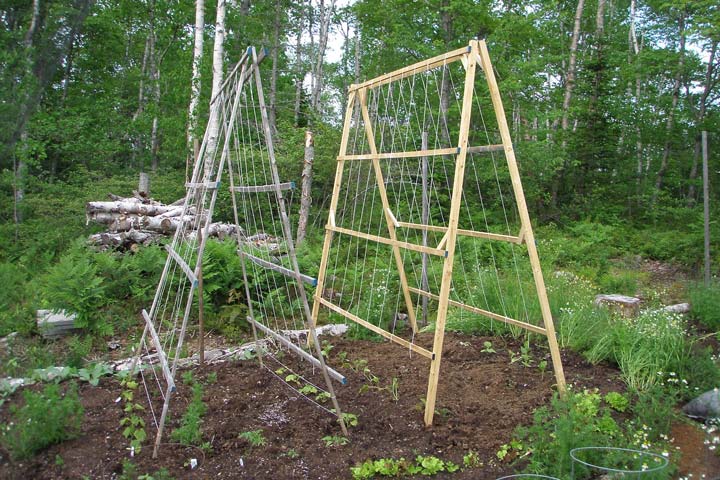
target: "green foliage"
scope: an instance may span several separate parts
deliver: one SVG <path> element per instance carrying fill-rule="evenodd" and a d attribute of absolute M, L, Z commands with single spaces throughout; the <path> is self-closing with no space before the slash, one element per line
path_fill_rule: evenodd
<path fill-rule="evenodd" d="M 143 406 L 134 401 L 134 396 L 138 386 L 137 382 L 127 376 L 121 380 L 121 385 L 123 389 L 121 393 L 121 399 L 123 402 L 123 416 L 120 421 L 120 427 L 123 428 L 122 434 L 129 442 L 131 450 L 138 453 L 142 450 L 142 443 L 146 440 L 147 436 L 145 429 L 145 422 L 141 415 L 144 410 Z"/>
<path fill-rule="evenodd" d="M 460 466 L 450 461 L 446 461 L 434 456 L 428 456 L 418 455 L 414 462 L 401 458 L 397 460 L 389 458 L 384 458 L 376 460 L 368 460 L 350 469 L 354 480 L 372 479 L 377 476 L 386 477 L 399 477 L 420 475 L 427 476 L 432 476 L 442 472 L 453 473 L 460 470 Z M 473 468 L 480 465 L 476 455 L 472 452 L 463 457 L 465 468 Z"/>
<path fill-rule="evenodd" d="M 326 436 L 321 439 L 325 444 L 326 447 L 334 447 L 348 445 L 349 441 L 346 437 L 342 436 Z"/>
<path fill-rule="evenodd" d="M 112 333 L 112 326 L 107 323 L 100 309 L 108 303 L 105 293 L 105 287 L 103 279 L 98 274 L 96 265 L 91 262 L 86 252 L 79 248 L 74 248 L 61 257 L 58 263 L 52 266 L 43 278 L 41 295 L 49 307 L 56 310 L 65 310 L 68 314 L 77 313 L 75 325 L 90 332 L 105 335 Z"/>
<path fill-rule="evenodd" d="M 605 395 L 604 399 L 607 404 L 614 410 L 621 413 L 626 411 L 629 405 L 629 401 L 627 397 L 621 393 L 615 392 L 610 392 Z"/>
<path fill-rule="evenodd" d="M 24 406 L 11 405 L 10 409 L 11 423 L 0 425 L 0 444 L 9 451 L 14 459 L 19 460 L 27 458 L 49 446 L 79 436 L 84 412 L 77 391 L 76 385 L 72 382 L 63 394 L 58 384 L 49 384 L 40 392 L 27 391 L 23 392 Z"/>
<path fill-rule="evenodd" d="M 66 361 L 68 365 L 75 368 L 79 368 L 83 366 L 93 346 L 93 336 L 87 335 L 82 337 L 78 336 L 72 336 L 69 340 L 67 345 L 68 349 L 68 353 Z"/>
<path fill-rule="evenodd" d="M 720 331 L 720 285 L 717 281 L 712 283 L 707 287 L 700 283 L 696 283 L 691 285 L 688 290 L 691 306 L 691 314 L 693 318 L 699 322 L 705 327 L 711 331 L 716 332 Z"/>
<path fill-rule="evenodd" d="M 265 446 L 267 443 L 262 430 L 255 430 L 251 431 L 247 431 L 243 432 L 238 435 L 239 438 L 243 439 L 249 443 L 251 447 L 256 447 Z"/>
<path fill-rule="evenodd" d="M 0 283 L 3 287 L 0 291 L 0 337 L 4 336 L 14 331 L 17 331 L 22 334 L 28 334 L 33 330 L 34 326 L 32 319 L 32 313 L 28 305 L 28 301 L 31 296 L 26 283 L 26 273 L 18 266 L 11 263 L 0 263 Z"/>
<path fill-rule="evenodd" d="M 180 421 L 180 426 L 174 429 L 171 434 L 172 439 L 184 445 L 200 445 L 202 442 L 202 432 L 201 428 L 202 422 L 202 418 L 205 414 L 207 410 L 207 406 L 203 401 L 204 389 L 202 384 L 193 380 L 191 372 L 186 372 L 191 374 L 183 377 L 183 380 L 192 385 L 192 398 L 187 408 Z"/>

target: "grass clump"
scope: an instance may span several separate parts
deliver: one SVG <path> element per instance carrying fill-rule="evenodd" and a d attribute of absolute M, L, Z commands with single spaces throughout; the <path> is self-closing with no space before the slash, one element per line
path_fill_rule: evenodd
<path fill-rule="evenodd" d="M 12 457 L 18 461 L 29 457 L 49 446 L 77 437 L 80 432 L 84 411 L 80 401 L 75 383 L 71 383 L 65 394 L 61 393 L 60 386 L 56 384 L 47 385 L 41 392 L 24 391 L 24 406 L 11 405 L 10 410 L 12 421 L 8 424 L 0 424 L 0 444 L 9 451 Z"/>

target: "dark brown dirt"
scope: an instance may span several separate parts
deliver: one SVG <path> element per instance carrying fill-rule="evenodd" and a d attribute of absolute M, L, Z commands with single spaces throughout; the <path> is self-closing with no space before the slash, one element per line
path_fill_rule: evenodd
<path fill-rule="evenodd" d="M 424 428 L 422 399 L 426 392 L 429 361 L 394 344 L 334 339 L 329 363 L 348 377 L 348 385 L 336 387 L 342 409 L 358 416 L 358 426 L 350 428 L 349 445 L 327 447 L 322 437 L 341 434 L 334 417 L 314 405 L 254 361 L 226 363 L 195 372 L 196 378 L 203 379 L 215 371 L 218 382 L 204 386 L 208 410 L 202 426 L 203 437 L 213 448 L 207 455 L 197 448 L 163 444 L 158 460 L 151 459 L 151 442 L 132 459 L 141 475 L 166 467 L 174 478 L 323 479 L 350 479 L 350 467 L 369 459 L 404 457 L 410 459 L 422 453 L 462 464 L 462 456 L 471 450 L 477 452 L 484 466 L 452 474 L 452 479 L 491 479 L 514 472 L 510 463 L 498 461 L 495 455 L 501 445 L 509 441 L 516 426 L 531 423 L 533 409 L 548 402 L 554 380 L 551 367 L 542 373 L 536 366 L 541 359 L 549 359 L 548 351 L 537 348 L 533 351 L 534 367 L 523 367 L 519 361 L 511 364 L 508 349 L 518 353 L 521 344 L 505 339 L 447 335 L 434 427 Z M 83 385 L 80 391 L 86 412 L 81 437 L 52 447 L 25 462 L 10 461 L 6 452 L 0 450 L 0 479 L 117 478 L 129 453 L 119 425 L 122 413 L 118 399 L 121 388 L 115 379 L 106 379 L 97 387 Z M 589 365 L 576 355 L 565 352 L 563 358 L 567 380 L 578 388 L 598 387 L 602 392 L 624 389 L 616 369 Z M 191 397 L 190 389 L 181 383 L 171 405 L 171 415 L 164 439 L 167 443 Z M 238 436 L 241 432 L 262 429 L 267 445 L 253 448 Z M 346 364 L 366 359 L 369 372 L 379 378 L 376 384 L 368 380 L 369 374 Z M 394 399 L 388 387 L 394 377 L 398 379 L 398 400 Z M 496 353 L 482 353 L 483 341 L 492 341 Z M 0 412 L 0 424 L 9 420 L 7 404 Z M 191 471 L 186 465 L 191 458 L 197 458 L 199 466 Z M 148 416 L 148 435 L 156 434 Z M 424 335 L 417 343 L 429 343 L 431 338 Z M 278 368 L 273 362 L 265 361 L 270 370 Z M 362 385 L 376 387 L 360 393 Z M 17 392 L 10 401 L 22 401 Z M 322 385 L 316 374 L 312 379 Z M 347 359 L 343 368 L 341 355 Z"/>

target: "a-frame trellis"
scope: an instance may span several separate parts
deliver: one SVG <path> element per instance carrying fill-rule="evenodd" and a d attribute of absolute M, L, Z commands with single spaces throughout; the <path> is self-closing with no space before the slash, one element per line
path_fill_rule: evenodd
<path fill-rule="evenodd" d="M 467 46 L 350 87 L 313 310 L 313 321 L 317 322 L 321 306 L 329 310 L 329 314 L 344 317 L 431 360 L 424 417 L 427 426 L 433 422 L 449 307 L 547 336 L 558 389 L 564 392 L 565 380 L 536 245 L 504 109 L 485 42 L 474 40 Z M 433 346 L 423 347 L 416 342 L 419 309 L 426 315 L 428 299 L 437 303 Z M 520 285 L 517 301 L 503 297 L 504 283 L 510 279 Z M 530 263 L 525 273 L 532 277 L 533 297 L 525 291 L 520 257 L 524 256 Z M 500 253 L 504 252 L 517 277 L 502 274 Z M 408 318 L 409 337 L 394 328 L 397 318 Z M 365 255 L 350 275 L 343 270 L 354 255 Z M 542 325 L 532 323 L 533 309 L 542 320 Z M 428 271 L 442 273 L 433 281 L 428 281 Z M 493 110 L 493 116 L 483 116 L 482 106 Z M 386 306 L 393 295 L 397 294 L 395 305 Z M 502 225 L 505 231 L 500 233 L 491 226 Z M 497 162 L 495 156 L 504 155 L 506 162 Z M 387 260 L 384 264 L 380 252 L 386 252 Z M 502 311 L 492 311 L 493 301 Z M 501 251 L 498 242 L 510 246 Z M 491 215 L 492 206 L 498 213 Z"/>
<path fill-rule="evenodd" d="M 199 307 L 196 293 L 203 270 L 202 258 L 205 251 L 223 175 L 227 174 L 237 235 L 236 239 L 241 271 L 243 282 L 244 301 L 248 309 L 247 321 L 251 324 L 260 365 L 274 358 L 273 351 L 260 345 L 258 337 L 265 336 L 263 344 L 295 354 L 310 365 L 308 369 L 322 373 L 325 386 L 315 388 L 329 394 L 334 410 L 324 409 L 338 417 L 343 432 L 347 434 L 330 377 L 344 383 L 344 377 L 326 366 L 317 340 L 305 287 L 306 282 L 314 286 L 315 279 L 301 273 L 296 256 L 288 213 L 287 198 L 294 188 L 294 182 L 281 182 L 276 163 L 271 129 L 266 108 L 259 65 L 265 52 L 260 57 L 250 46 L 228 76 L 216 97 L 211 100 L 210 120 L 186 192 L 180 224 L 171 242 L 166 247 L 168 255 L 151 308 L 142 312 L 145 326 L 133 369 L 140 373 L 156 432 L 153 457 L 157 455 L 164 429 L 171 398 L 176 389 L 175 380 L 179 362 L 185 354 L 187 329 Z M 286 333 L 308 328 L 308 337 L 316 347 L 306 352 L 304 341 Z M 308 381 L 298 371 L 296 376 Z"/>

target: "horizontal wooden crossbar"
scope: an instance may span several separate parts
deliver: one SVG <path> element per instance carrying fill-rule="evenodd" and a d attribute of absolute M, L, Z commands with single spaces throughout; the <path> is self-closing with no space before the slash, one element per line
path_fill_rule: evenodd
<path fill-rule="evenodd" d="M 504 144 L 494 144 L 496 145 L 473 146 L 467 149 L 468 153 L 482 153 L 497 152 L 504 151 Z"/>
<path fill-rule="evenodd" d="M 292 270 L 282 266 L 258 257 L 243 251 L 238 250 L 238 253 L 257 265 L 282 274 L 295 280 L 295 272 Z M 299 278 L 304 282 L 313 286 L 317 286 L 317 279 L 301 273 Z"/>
<path fill-rule="evenodd" d="M 321 362 L 310 354 L 291 342 L 286 338 L 248 316 L 246 317 L 247 321 L 256 326 L 260 330 L 274 339 L 304 359 L 308 361 L 318 368 L 322 367 Z M 347 383 L 347 379 L 341 374 L 328 366 L 325 366 L 330 377 L 344 385 Z"/>
<path fill-rule="evenodd" d="M 215 189 L 219 188 L 221 182 L 219 181 L 214 181 L 212 182 L 187 182 L 185 185 L 186 188 L 200 188 Z"/>
<path fill-rule="evenodd" d="M 343 316 L 348 319 L 353 321 L 378 334 L 415 352 L 429 359 L 434 359 L 434 354 L 431 352 L 419 346 L 393 334 L 375 325 L 374 325 L 347 311 L 320 296 L 316 295 L 315 294 L 314 299 L 331 310 Z"/>
<path fill-rule="evenodd" d="M 392 152 L 372 154 L 342 155 L 337 157 L 338 160 L 359 160 L 388 159 L 413 158 L 437 156 L 450 155 L 455 155 L 459 152 L 459 148 L 455 147 L 450 148 L 427 150 L 396 152 Z"/>
<path fill-rule="evenodd" d="M 448 300 L 448 304 L 452 306 L 457 307 L 476 314 L 482 315 L 495 320 L 510 324 L 515 325 L 534 332 L 545 335 L 547 334 L 545 328 L 540 327 L 505 316 L 501 315 L 482 309 L 468 305 L 452 300 Z M 407 287 L 413 293 L 430 298 L 434 300 L 439 300 L 439 296 L 414 287 Z"/>
<path fill-rule="evenodd" d="M 174 380 L 169 369 L 166 357 L 161 345 L 157 332 L 149 315 L 145 309 L 143 309 L 142 314 L 149 332 L 160 362 L 162 372 L 170 390 L 174 392 L 175 388 Z"/>
<path fill-rule="evenodd" d="M 447 256 L 447 251 L 445 250 L 422 246 L 407 242 L 399 241 L 384 237 L 368 234 L 361 232 L 332 225 L 326 225 L 326 229 L 334 232 L 348 235 L 388 245 L 400 247 L 405 249 L 438 256 Z"/>
<path fill-rule="evenodd" d="M 191 282 L 192 288 L 197 287 L 198 283 L 197 277 L 187 263 L 182 259 L 178 253 L 174 251 L 171 245 L 166 245 L 165 248 L 168 252 L 169 256 L 178 264 Z"/>
<path fill-rule="evenodd" d="M 471 48 L 467 46 L 414 64 L 406 67 L 380 76 L 368 81 L 358 84 L 354 84 L 349 87 L 349 92 L 355 91 L 364 88 L 376 88 L 382 85 L 410 76 L 430 70 L 439 66 L 457 61 L 464 55 L 466 55 L 470 52 Z"/>
<path fill-rule="evenodd" d="M 284 182 L 286 183 L 264 185 L 252 186 L 234 186 L 229 190 L 240 193 L 252 193 L 275 192 L 278 188 L 282 191 L 291 190 L 296 188 L 295 182 Z"/>
<path fill-rule="evenodd" d="M 521 244 L 523 240 L 523 236 L 514 236 L 490 233 L 488 232 L 479 232 L 471 230 L 462 229 L 458 229 L 457 232 L 458 235 L 495 240 L 504 241 L 517 244 Z M 397 222 L 400 227 L 422 230 L 440 232 L 447 232 L 448 228 L 443 226 L 436 226 L 405 222 Z"/>

